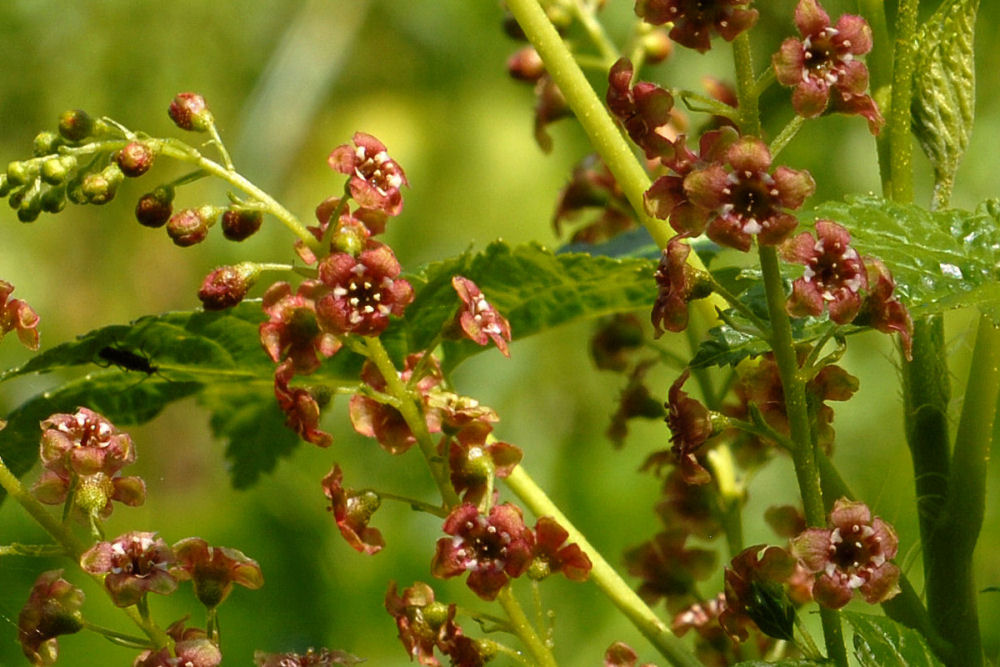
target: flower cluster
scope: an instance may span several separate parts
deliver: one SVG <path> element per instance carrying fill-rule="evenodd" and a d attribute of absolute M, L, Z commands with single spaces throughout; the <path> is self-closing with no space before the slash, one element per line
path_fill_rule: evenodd
<path fill-rule="evenodd" d="M 671 23 L 673 26 L 669 33 L 669 37 L 678 43 L 703 53 L 711 48 L 711 36 L 714 31 L 728 41 L 732 41 L 741 33 L 754 25 L 758 17 L 757 9 L 747 9 L 753 0 L 702 0 L 695 2 L 691 0 L 636 0 L 635 13 L 647 22 L 656 25 Z"/>

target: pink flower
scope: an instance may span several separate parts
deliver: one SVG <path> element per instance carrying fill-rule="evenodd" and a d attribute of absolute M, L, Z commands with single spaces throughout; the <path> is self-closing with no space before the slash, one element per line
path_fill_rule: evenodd
<path fill-rule="evenodd" d="M 486 499 L 495 477 L 507 477 L 521 460 L 523 454 L 520 448 L 505 442 L 495 441 L 487 444 L 487 437 L 492 430 L 492 426 L 484 420 L 474 420 L 461 428 L 452 440 L 448 452 L 448 457 L 451 483 L 456 493 L 461 494 L 464 502 L 479 505 Z"/>
<path fill-rule="evenodd" d="M 695 582 L 709 577 L 715 570 L 717 555 L 715 551 L 695 547 L 690 549 L 685 546 L 688 534 L 682 530 L 669 530 L 656 534 L 653 539 L 630 549 L 625 554 L 625 563 L 629 574 L 640 578 L 642 582 L 636 592 L 649 604 L 653 604 L 666 597 L 668 610 L 677 610 L 693 602 L 697 594 Z"/>
<path fill-rule="evenodd" d="M 9 283 L 0 279 L 0 339 L 10 331 L 16 331 L 18 337 L 22 344 L 32 350 L 37 350 L 39 346 L 39 335 L 37 327 L 40 318 L 34 310 L 25 302 L 19 299 L 8 299 L 15 287 Z"/>
<path fill-rule="evenodd" d="M 33 665 L 50 665 L 56 662 L 58 655 L 58 636 L 75 633 L 83 628 L 83 617 L 80 610 L 85 597 L 83 591 L 61 578 L 62 570 L 43 572 L 37 579 L 18 618 L 17 629 L 24 654 Z"/>
<path fill-rule="evenodd" d="M 133 667 L 217 667 L 222 662 L 222 655 L 217 645 L 207 637 L 205 631 L 194 628 L 184 628 L 187 616 L 170 625 L 166 632 L 174 640 L 173 657 L 169 648 L 164 647 L 158 651 L 150 649 L 140 654 L 133 663 Z"/>
<path fill-rule="evenodd" d="M 872 32 L 862 17 L 851 15 L 842 15 L 834 28 L 829 17 L 816 0 L 800 0 L 795 12 L 795 21 L 803 40 L 786 39 L 772 59 L 779 83 L 794 87 L 792 100 L 796 113 L 807 118 L 819 116 L 830 106 L 833 111 L 862 115 L 867 119 L 871 133 L 876 134 L 885 122 L 872 98 L 865 94 L 869 77 L 867 68 L 857 57 L 870 51 L 872 47 Z"/>
<path fill-rule="evenodd" d="M 799 208 L 806 198 L 815 191 L 815 183 L 808 172 L 795 170 L 782 166 L 771 172 L 771 153 L 760 139 L 753 137 L 742 137 L 725 152 L 725 163 L 717 162 L 689 174 L 684 178 L 684 189 L 692 203 L 711 212 L 706 230 L 709 238 L 722 245 L 745 251 L 749 250 L 752 237 L 756 236 L 762 245 L 777 245 L 786 239 L 797 224 L 796 218 L 785 210 Z"/>
<path fill-rule="evenodd" d="M 416 658 L 419 664 L 431 667 L 439 667 L 440 663 L 434 656 L 434 647 L 443 648 L 451 644 L 463 632 L 454 621 L 457 606 L 435 601 L 434 591 L 426 583 L 418 582 L 403 591 L 401 596 L 396 594 L 396 582 L 391 582 L 385 600 L 385 607 L 396 621 L 400 639 L 411 659 Z"/>
<path fill-rule="evenodd" d="M 175 562 L 174 553 L 164 541 L 151 532 L 129 532 L 110 542 L 99 542 L 80 556 L 81 568 L 92 574 L 105 575 L 104 584 L 116 605 L 120 607 L 127 607 L 137 603 L 149 592 L 166 595 L 171 593 L 177 588 L 177 579 L 168 572 Z"/>
<path fill-rule="evenodd" d="M 353 136 L 354 148 L 347 144 L 339 145 L 328 157 L 328 165 L 337 172 L 350 175 L 349 186 L 351 195 L 360 207 L 383 210 L 388 216 L 396 216 L 401 212 L 403 204 L 400 186 L 409 185 L 404 172 L 399 164 L 389 157 L 384 144 L 369 134 L 358 132 Z"/>
<path fill-rule="evenodd" d="M 286 361 L 277 368 L 274 377 L 274 391 L 279 406 L 286 416 L 286 425 L 297 433 L 303 440 L 324 448 L 332 444 L 332 435 L 319 429 L 319 423 L 321 416 L 321 407 L 315 395 L 308 389 L 300 387 L 290 387 L 289 383 L 293 376 L 291 361 Z"/>
<path fill-rule="evenodd" d="M 520 508 L 509 503 L 493 506 L 488 516 L 482 516 L 476 506 L 467 503 L 458 506 L 448 516 L 443 527 L 444 532 L 451 536 L 438 541 L 432 564 L 432 573 L 438 578 L 450 578 L 468 571 L 467 586 L 484 600 L 493 600 L 511 577 L 519 577 L 530 565 L 534 540 L 531 530 L 525 526 Z"/>
<path fill-rule="evenodd" d="M 386 245 L 370 241 L 368 248 L 355 257 L 348 253 L 334 253 L 321 261 L 318 268 L 320 280 L 331 290 L 317 300 L 316 307 L 319 324 L 324 331 L 338 335 L 347 333 L 365 336 L 377 336 L 389 325 L 389 315 L 401 316 L 409 303 L 413 300 L 414 292 L 409 282 L 398 277 L 401 268 L 392 250 Z"/>
<path fill-rule="evenodd" d="M 869 292 L 856 319 L 855 324 L 871 326 L 879 331 L 890 334 L 894 332 L 899 334 L 904 354 L 907 360 L 912 360 L 912 346 L 913 324 L 907 308 L 894 295 L 895 283 L 888 269 L 880 260 L 873 258 L 866 258 Z"/>
<path fill-rule="evenodd" d="M 720 615 L 720 623 L 734 639 L 745 641 L 748 636 L 747 627 L 752 620 L 767 636 L 788 640 L 792 639 L 792 630 L 795 612 L 785 597 L 783 585 L 794 573 L 796 560 L 783 549 L 775 546 L 755 545 L 740 552 L 725 571 L 725 605 Z"/>
<path fill-rule="evenodd" d="M 230 593 L 234 582 L 252 590 L 259 589 L 263 584 L 263 577 L 259 564 L 236 549 L 210 546 L 205 540 L 195 537 L 189 537 L 177 542 L 173 547 L 176 558 L 176 565 L 170 572 L 179 580 L 192 580 L 196 597 L 208 608 L 213 609 L 223 602 Z"/>
<path fill-rule="evenodd" d="M 759 16 L 757 10 L 747 8 L 752 0 L 636 0 L 635 13 L 649 23 L 659 25 L 671 22 L 673 26 L 668 37 L 685 46 L 704 53 L 711 48 L 710 39 L 712 31 L 719 33 L 726 41 L 731 41 L 742 32 L 753 26 Z"/>
<path fill-rule="evenodd" d="M 331 502 L 329 509 L 333 513 L 336 524 L 341 534 L 351 547 L 358 551 L 372 556 L 382 549 L 385 543 L 380 531 L 367 525 L 370 519 L 381 503 L 379 496 L 371 491 L 357 492 L 343 487 L 343 473 L 338 464 L 322 479 L 323 492 Z"/>
<path fill-rule="evenodd" d="M 786 307 L 790 315 L 801 317 L 807 315 L 818 316 L 824 309 L 828 309 L 832 321 L 838 324 L 846 324 L 854 319 L 861 307 L 861 290 L 868 287 L 867 271 L 860 256 L 850 245 L 850 236 L 846 229 L 834 222 L 827 220 L 816 220 L 816 239 L 809 232 L 804 232 L 789 240 L 783 248 L 783 255 L 787 261 L 804 264 L 806 268 L 802 276 L 793 282 L 793 290 Z"/>
<path fill-rule="evenodd" d="M 638 660 L 638 654 L 628 645 L 620 641 L 612 644 L 606 651 L 604 657 L 604 667 L 636 667 Z M 654 663 L 644 663 L 639 667 L 655 667 Z"/>
<path fill-rule="evenodd" d="M 270 319 L 259 326 L 259 333 L 262 346 L 276 364 L 289 359 L 294 373 L 309 374 L 318 368 L 322 358 L 328 358 L 337 352 L 342 345 L 334 335 L 321 330 L 317 321 L 315 301 L 329 290 L 318 281 L 306 280 L 301 283 L 293 295 L 289 284 L 285 282 L 274 283 L 265 293 L 263 299 L 263 309 Z"/>
<path fill-rule="evenodd" d="M 857 591 L 869 604 L 878 604 L 899 594 L 898 579 L 900 575 L 899 567 L 889 561 L 897 554 L 898 540 L 893 527 L 878 517 L 873 518 L 870 510 L 865 504 L 841 498 L 836 501 L 828 519 L 829 529 L 810 528 L 792 540 L 792 551 L 815 577 L 813 596 L 822 606 L 837 609 L 846 605 Z"/>
<path fill-rule="evenodd" d="M 472 281 L 462 276 L 457 275 L 452 278 L 452 285 L 463 304 L 456 317 L 458 325 L 468 338 L 481 346 L 485 345 L 491 340 L 505 356 L 510 357 L 507 344 L 511 339 L 511 331 L 509 323 L 486 299 L 479 287 Z"/>
<path fill-rule="evenodd" d="M 551 517 L 544 516 L 539 518 L 534 529 L 535 543 L 533 550 L 533 561 L 527 575 L 532 579 L 539 580 L 560 571 L 570 580 L 583 581 L 587 579 L 592 568 L 592 562 L 576 543 L 565 544 L 570 534 Z"/>

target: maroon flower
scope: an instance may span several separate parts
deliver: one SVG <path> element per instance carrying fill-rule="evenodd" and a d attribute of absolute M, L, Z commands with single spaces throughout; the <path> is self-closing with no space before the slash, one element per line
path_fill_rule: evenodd
<path fill-rule="evenodd" d="M 530 46 L 525 46 L 520 49 L 510 56 L 507 61 L 507 70 L 509 75 L 515 80 L 533 83 L 538 81 L 545 72 L 545 68 L 544 63 L 536 50 Z"/>
<path fill-rule="evenodd" d="M 718 513 L 718 495 L 716 490 L 707 485 L 691 485 L 685 481 L 682 470 L 675 468 L 666 475 L 661 492 L 661 499 L 655 507 L 658 516 L 665 527 L 672 530 L 679 530 L 705 540 L 710 540 L 719 534 L 722 529 Z"/>
<path fill-rule="evenodd" d="M 205 206 L 197 209 L 193 208 L 184 209 L 171 216 L 167 222 L 166 231 L 176 246 L 187 247 L 198 244 L 207 238 L 210 223 L 214 220 L 217 212 L 215 208 L 210 206 Z"/>
<path fill-rule="evenodd" d="M 633 65 L 627 58 L 620 58 L 612 67 L 609 74 L 609 86 L 606 97 L 608 107 L 625 128 L 632 140 L 645 151 L 647 158 L 653 159 L 667 155 L 671 152 L 672 146 L 668 137 L 659 133 L 658 129 L 668 124 L 672 120 L 673 97 L 668 91 L 653 83 L 641 82 L 632 85 Z"/>
<path fill-rule="evenodd" d="M 548 125 L 562 118 L 571 117 L 573 113 L 564 95 L 548 73 L 544 73 L 537 81 L 534 88 L 535 104 L 534 134 L 536 142 L 543 151 L 547 153 L 552 150 L 552 140 L 546 129 Z"/>
<path fill-rule="evenodd" d="M 614 642 L 606 651 L 604 657 L 604 667 L 636 667 L 638 659 L 638 654 L 628 645 L 622 642 Z M 654 663 L 644 663 L 638 667 L 655 667 Z"/>
<path fill-rule="evenodd" d="M 352 396 L 349 405 L 350 419 L 355 430 L 362 435 L 376 439 L 381 447 L 392 454 L 402 454 L 416 443 L 416 438 L 400 412 L 394 407 L 360 393 Z M 404 384 L 413 386 L 427 405 L 430 393 L 443 381 L 442 371 L 433 356 L 428 363 L 420 363 L 424 355 L 412 354 L 407 357 L 403 371 L 398 376 Z M 376 392 L 385 392 L 386 382 L 373 362 L 366 362 L 362 368 L 361 380 Z M 428 430 L 431 434 L 441 431 L 440 412 L 434 409 L 425 409 L 424 413 Z M 419 365 L 423 370 L 423 375 L 415 382 L 412 375 Z"/>
<path fill-rule="evenodd" d="M 261 266 L 254 262 L 242 262 L 235 265 L 219 267 L 206 276 L 199 290 L 198 296 L 206 310 L 223 310 L 233 307 L 242 301 L 261 273 Z"/>
<path fill-rule="evenodd" d="M 379 496 L 371 491 L 356 491 L 342 487 L 343 473 L 338 464 L 322 479 L 323 492 L 332 503 L 328 509 L 333 512 L 336 524 L 341 534 L 351 547 L 360 552 L 372 555 L 381 550 L 385 543 L 380 531 L 368 526 L 368 522 L 381 503 Z"/>
<path fill-rule="evenodd" d="M 293 652 L 285 653 L 268 653 L 261 651 L 254 651 L 254 664 L 258 667 L 329 667 L 333 665 L 356 665 L 366 660 L 342 651 L 323 648 L 317 650 L 310 648 L 303 654 Z"/>
<path fill-rule="evenodd" d="M 335 148 L 328 158 L 328 163 L 331 168 L 341 173 L 350 175 L 349 187 L 352 198 L 362 207 L 381 210 L 390 216 L 396 216 L 401 212 L 403 205 L 400 187 L 408 184 L 404 171 L 397 162 L 389 157 L 384 144 L 374 137 L 358 131 L 353 137 L 354 147 L 344 144 Z"/>
<path fill-rule="evenodd" d="M 618 398 L 618 408 L 612 416 L 610 424 L 606 433 L 616 448 L 621 447 L 628 433 L 628 422 L 634 418 L 659 419 L 664 418 L 664 408 L 660 400 L 653 397 L 645 381 L 645 375 L 657 363 L 657 359 L 647 359 L 636 364 L 629 376 L 628 382 Z"/>
<path fill-rule="evenodd" d="M 484 347 L 491 339 L 505 356 L 510 357 L 507 344 L 511 339 L 511 331 L 509 323 L 486 299 L 479 287 L 472 281 L 460 275 L 455 275 L 451 282 L 463 305 L 456 316 L 457 323 L 467 338 Z"/>
<path fill-rule="evenodd" d="M 669 22 L 674 24 L 668 36 L 684 46 L 695 49 L 703 53 L 710 49 L 710 38 L 713 31 L 719 34 L 727 41 L 731 41 L 742 32 L 753 26 L 759 16 L 756 9 L 746 9 L 752 0 L 636 0 L 635 13 L 649 23 L 656 25 L 661 25 Z"/>
<path fill-rule="evenodd" d="M 528 576 L 535 580 L 540 580 L 560 571 L 570 580 L 583 581 L 587 579 L 592 568 L 592 562 L 576 543 L 565 544 L 570 534 L 552 518 L 545 516 L 538 519 L 534 530 L 535 538 L 532 563 L 528 571 Z"/>
<path fill-rule="evenodd" d="M 185 130 L 201 132 L 205 131 L 214 123 L 214 119 L 203 97 L 196 93 L 187 92 L 176 95 L 169 107 L 168 112 L 170 117 L 178 127 Z"/>
<path fill-rule="evenodd" d="M 912 360 L 912 346 L 913 324 L 908 310 L 893 294 L 895 290 L 895 282 L 886 266 L 878 259 L 867 257 L 865 261 L 867 267 L 869 292 L 856 319 L 855 324 L 871 326 L 879 331 L 890 334 L 894 332 L 899 334 L 904 354 L 907 360 Z"/>
<path fill-rule="evenodd" d="M 484 600 L 493 600 L 511 577 L 519 577 L 530 565 L 534 539 L 531 530 L 525 526 L 520 508 L 509 503 L 493 506 L 488 517 L 480 514 L 476 506 L 466 503 L 455 508 L 446 519 L 442 530 L 452 537 L 439 539 L 432 563 L 432 573 L 438 578 L 449 578 L 469 571 L 467 585 Z"/>
<path fill-rule="evenodd" d="M 229 240 L 237 242 L 242 242 L 254 234 L 261 228 L 263 221 L 263 213 L 258 210 L 242 208 L 234 205 L 229 207 L 222 215 L 220 224 L 224 237 Z"/>
<path fill-rule="evenodd" d="M 166 646 L 158 651 L 150 649 L 140 654 L 133 663 L 133 667 L 217 667 L 222 662 L 222 655 L 217 645 L 207 637 L 205 631 L 195 628 L 184 628 L 187 616 L 169 626 L 166 633 L 174 640 L 173 653 Z"/>
<path fill-rule="evenodd" d="M 426 583 L 418 582 L 403 591 L 402 596 L 397 595 L 395 582 L 391 582 L 385 600 L 385 608 L 396 620 L 399 637 L 412 661 L 415 657 L 420 665 L 437 667 L 441 664 L 434 656 L 434 648 L 450 645 L 462 632 L 458 625 L 454 623 L 456 608 L 454 604 L 447 605 L 436 601 L 433 590 Z"/>
<path fill-rule="evenodd" d="M 262 345 L 274 363 L 290 360 L 295 373 L 308 374 L 316 370 L 321 363 L 320 357 L 328 358 L 338 351 L 341 345 L 334 335 L 320 330 L 316 315 L 315 300 L 328 292 L 327 288 L 317 281 L 307 280 L 301 283 L 293 295 L 289 284 L 285 282 L 274 283 L 264 294 L 262 306 L 270 320 L 261 324 L 259 330 Z"/>
<path fill-rule="evenodd" d="M 853 502 L 841 497 L 836 501 L 828 520 L 829 529 L 810 528 L 792 540 L 792 551 L 816 578 L 813 590 L 814 598 L 822 605 L 836 610 L 849 602 L 856 590 L 869 604 L 878 604 L 895 596 L 900 590 L 898 584 L 900 569 L 890 561 L 897 554 L 898 540 L 893 527 L 878 517 L 873 518 L 870 510 L 863 502 Z"/>
<path fill-rule="evenodd" d="M 286 416 L 285 424 L 306 441 L 324 448 L 332 444 L 332 436 L 318 428 L 321 415 L 321 406 L 313 392 L 308 389 L 300 387 L 290 387 L 289 383 L 293 376 L 292 361 L 286 361 L 276 369 L 274 380 L 274 391 L 279 406 Z M 328 395 L 320 394 L 325 405 Z M 321 389 L 315 392 L 320 393 Z"/>
<path fill-rule="evenodd" d="M 174 553 L 164 541 L 151 532 L 129 532 L 110 542 L 99 542 L 80 556 L 81 568 L 92 574 L 105 575 L 104 584 L 116 605 L 122 607 L 134 605 L 149 592 L 167 595 L 177 588 L 177 579 L 168 572 L 175 562 Z"/>
<path fill-rule="evenodd" d="M 58 655 L 58 636 L 75 633 L 82 629 L 84 621 L 80 609 L 85 597 L 83 591 L 61 578 L 62 570 L 43 572 L 37 579 L 19 616 L 17 626 L 19 638 L 24 654 L 33 665 L 50 665 L 56 662 Z"/>
<path fill-rule="evenodd" d="M 176 565 L 170 572 L 179 580 L 192 580 L 196 597 L 209 609 L 214 609 L 226 599 L 235 583 L 252 590 L 259 589 L 263 584 L 262 572 L 258 563 L 238 550 L 230 548 L 209 546 L 205 540 L 195 537 L 190 537 L 177 542 L 173 547 L 176 558 Z"/>
<path fill-rule="evenodd" d="M 725 606 L 720 615 L 720 623 L 734 639 L 745 641 L 749 635 L 747 628 L 751 621 L 769 636 L 787 640 L 792 638 L 792 627 L 794 619 L 794 610 L 785 599 L 783 585 L 794 573 L 796 561 L 787 551 L 775 546 L 755 545 L 744 550 L 731 561 L 730 567 L 725 569 Z"/>
<path fill-rule="evenodd" d="M 784 241 L 797 224 L 797 220 L 784 209 L 797 209 L 815 189 L 815 183 L 808 172 L 795 170 L 782 166 L 771 172 L 771 155 L 765 144 L 756 137 L 742 137 L 726 150 L 725 162 L 729 169 L 721 163 L 715 163 L 687 175 L 684 180 L 684 189 L 693 204 L 711 212 L 707 228 L 708 237 L 720 244 L 744 251 L 749 250 L 752 236 L 756 236 L 762 245 L 776 245 Z"/>
<path fill-rule="evenodd" d="M 16 331 L 18 337 L 22 344 L 32 350 L 37 350 L 39 346 L 39 335 L 37 327 L 40 318 L 37 314 L 25 301 L 18 299 L 8 299 L 15 287 L 9 283 L 0 279 L 0 339 L 10 331 Z"/>
<path fill-rule="evenodd" d="M 711 475 L 697 460 L 695 453 L 714 432 L 710 412 L 702 403 L 689 397 L 681 388 L 690 375 L 690 370 L 686 368 L 683 373 L 669 388 L 667 405 L 668 413 L 666 420 L 671 432 L 672 451 L 684 479 L 689 484 L 704 484 L 711 481 Z"/>
<path fill-rule="evenodd" d="M 137 177 L 143 174 L 152 166 L 155 156 L 153 149 L 148 145 L 141 142 L 133 141 L 128 144 L 115 154 L 115 160 L 126 177 Z"/>
<path fill-rule="evenodd" d="M 800 0 L 795 12 L 795 21 L 803 40 L 791 38 L 785 40 L 772 59 L 779 83 L 794 87 L 792 102 L 796 113 L 807 118 L 819 116 L 830 106 L 832 111 L 861 115 L 867 119 L 871 133 L 876 134 L 885 122 L 872 98 L 865 94 L 869 77 L 867 68 L 857 57 L 870 51 L 872 47 L 872 32 L 863 18 L 852 15 L 842 15 L 834 28 L 829 17 L 816 0 Z"/>
<path fill-rule="evenodd" d="M 660 262 L 654 276 L 659 290 L 652 311 L 651 318 L 657 339 L 665 330 L 676 332 L 683 331 L 688 325 L 688 302 L 711 294 L 711 284 L 703 277 L 702 273 L 689 265 L 687 259 L 691 250 L 681 234 L 671 239 L 661 255 Z"/>
<path fill-rule="evenodd" d="M 657 534 L 653 539 L 628 550 L 624 556 L 628 573 L 643 580 L 636 592 L 649 604 L 653 604 L 666 597 L 668 609 L 676 611 L 693 602 L 696 596 L 695 582 L 709 577 L 715 569 L 717 555 L 715 551 L 697 548 L 685 548 L 688 533 L 681 530 L 669 530 Z"/>
<path fill-rule="evenodd" d="M 601 321 L 590 343 L 591 356 L 597 369 L 621 372 L 629 366 L 629 353 L 635 352 L 642 347 L 644 335 L 641 320 L 634 313 L 620 313 L 611 316 Z"/>
<path fill-rule="evenodd" d="M 149 228 L 159 228 L 167 223 L 173 212 L 172 202 L 174 198 L 174 187 L 161 185 L 140 197 L 135 208 L 135 216 L 139 223 Z"/>
<path fill-rule="evenodd" d="M 586 209 L 593 209 L 599 212 L 595 219 L 578 227 L 569 238 L 572 243 L 599 243 L 637 226 L 636 220 L 628 202 L 610 171 L 598 156 L 591 154 L 574 166 L 570 181 L 560 192 L 553 221 L 556 234 L 562 236 L 562 222 L 577 219 Z"/>
<path fill-rule="evenodd" d="M 868 287 L 867 271 L 860 256 L 850 245 L 850 235 L 841 225 L 828 220 L 816 220 L 816 238 L 806 231 L 789 240 L 783 248 L 783 256 L 788 261 L 805 265 L 804 275 L 794 281 L 792 293 L 786 305 L 789 314 L 798 317 L 808 315 L 819 316 L 825 308 L 829 310 L 830 319 L 837 324 L 846 324 L 854 319 L 861 307 L 861 290 Z"/>
<path fill-rule="evenodd" d="M 463 502 L 481 506 L 489 497 L 493 488 L 494 477 L 507 477 L 523 458 L 521 449 L 506 442 L 496 441 L 487 444 L 487 439 L 493 428 L 488 422 L 481 420 L 473 420 L 459 430 L 452 440 L 448 452 L 448 456 L 451 482 L 456 493 L 461 494 Z"/>
<path fill-rule="evenodd" d="M 336 334 L 348 333 L 366 336 L 377 336 L 389 325 L 389 315 L 401 316 L 407 305 L 413 300 L 414 292 L 409 282 L 398 277 L 401 268 L 392 250 L 383 244 L 371 241 L 368 248 L 355 257 L 347 253 L 334 253 L 321 261 L 318 268 L 320 280 L 331 290 L 317 300 L 316 307 L 319 324 L 324 331 Z"/>

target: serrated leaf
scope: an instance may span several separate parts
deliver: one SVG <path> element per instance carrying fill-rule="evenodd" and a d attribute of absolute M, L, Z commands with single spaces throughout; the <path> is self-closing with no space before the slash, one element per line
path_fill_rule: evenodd
<path fill-rule="evenodd" d="M 872 196 L 850 198 L 844 202 L 825 202 L 814 210 L 816 217 L 832 219 L 850 230 L 854 247 L 864 256 L 873 256 L 882 260 L 891 271 L 902 299 L 914 317 L 933 314 L 960 307 L 978 307 L 1000 326 L 1000 212 L 994 202 L 986 202 L 974 211 L 953 209 L 933 212 L 915 205 L 901 205 Z"/>
<path fill-rule="evenodd" d="M 922 27 L 917 38 L 912 108 L 913 128 L 922 148 L 933 165 L 938 183 L 951 182 L 968 145 L 973 123 L 975 99 L 974 32 L 979 0 L 946 0 Z"/>
<path fill-rule="evenodd" d="M 853 643 L 855 650 L 855 656 L 863 667 L 939 667 L 943 664 L 936 657 L 927 645 L 923 637 L 916 631 L 901 625 L 886 617 L 847 612 L 843 612 L 842 616 L 854 629 Z"/>
<path fill-rule="evenodd" d="M 812 660 L 801 658 L 797 659 L 785 659 L 771 662 L 760 660 L 750 660 L 737 663 L 732 667 L 815 667 L 819 665 L 830 665 L 835 664 L 827 660 Z"/>

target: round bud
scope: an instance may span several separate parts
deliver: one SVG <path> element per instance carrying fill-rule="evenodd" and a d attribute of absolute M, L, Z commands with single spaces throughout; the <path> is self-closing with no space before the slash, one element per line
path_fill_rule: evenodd
<path fill-rule="evenodd" d="M 536 82 L 545 72 L 545 66 L 538 53 L 533 47 L 528 46 L 519 50 L 509 57 L 507 63 L 507 67 L 509 75 L 516 80 L 528 82 Z"/>
<path fill-rule="evenodd" d="M 93 128 L 93 120 L 85 111 L 77 109 L 63 112 L 60 116 L 58 129 L 60 134 L 65 138 L 74 142 L 79 141 L 91 135 Z"/>
<path fill-rule="evenodd" d="M 128 177 L 137 177 L 143 174 L 152 166 L 155 154 L 149 146 L 140 142 L 130 142 L 116 154 L 115 158 L 124 175 Z"/>
<path fill-rule="evenodd" d="M 175 244 L 182 247 L 192 246 L 205 240 L 208 232 L 208 226 L 199 209 L 188 208 L 180 211 L 172 216 L 167 223 L 167 233 Z"/>
<path fill-rule="evenodd" d="M 40 172 L 42 180 L 49 184 L 56 185 L 63 183 L 77 166 L 77 159 L 71 155 L 65 155 L 51 158 L 44 161 L 41 166 Z"/>
<path fill-rule="evenodd" d="M 140 224 L 148 227 L 157 228 L 167 223 L 172 213 L 172 201 L 174 197 L 174 189 L 169 186 L 159 186 L 151 192 L 144 194 L 139 200 L 136 206 L 135 215 Z"/>
<path fill-rule="evenodd" d="M 7 179 L 14 186 L 26 185 L 36 177 L 38 173 L 38 166 L 34 163 L 27 161 L 13 161 L 8 164 L 6 173 Z"/>
<path fill-rule="evenodd" d="M 262 224 L 263 216 L 260 211 L 231 207 L 222 214 L 221 226 L 224 237 L 232 241 L 242 241 L 248 238 L 259 230 Z"/>
<path fill-rule="evenodd" d="M 18 219 L 22 222 L 26 223 L 33 222 L 38 218 L 42 210 L 42 206 L 40 188 L 36 187 L 31 187 L 23 198 L 18 207 L 17 212 Z"/>
<path fill-rule="evenodd" d="M 41 201 L 41 207 L 43 211 L 50 213 L 57 213 L 65 208 L 66 202 L 66 187 L 61 185 L 49 188 L 42 194 Z"/>
<path fill-rule="evenodd" d="M 176 95 L 168 110 L 169 116 L 178 127 L 185 130 L 201 132 L 206 131 L 212 124 L 214 120 L 202 96 L 191 92 L 186 92 Z"/>
<path fill-rule="evenodd" d="M 202 302 L 205 310 L 222 310 L 233 307 L 241 302 L 262 271 L 258 264 L 251 262 L 242 262 L 233 266 L 224 266 L 214 270 L 204 280 L 198 294 L 199 298 Z"/>
<path fill-rule="evenodd" d="M 83 179 L 81 186 L 83 195 L 87 203 L 98 205 L 105 204 L 113 199 L 119 186 L 124 179 L 124 175 L 117 164 L 110 164 L 99 172 L 87 174 Z"/>
<path fill-rule="evenodd" d="M 44 131 L 35 136 L 33 143 L 33 154 L 37 157 L 48 155 L 54 153 L 62 141 L 61 137 L 56 133 L 49 131 Z"/>

